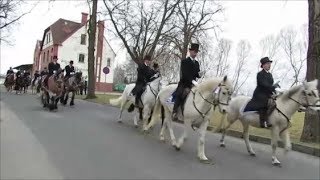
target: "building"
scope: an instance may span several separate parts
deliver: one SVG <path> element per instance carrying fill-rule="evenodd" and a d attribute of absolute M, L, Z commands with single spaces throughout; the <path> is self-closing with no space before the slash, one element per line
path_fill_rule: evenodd
<path fill-rule="evenodd" d="M 77 71 L 82 71 L 84 77 L 88 77 L 88 37 L 87 33 L 88 27 L 88 13 L 82 13 L 81 22 L 79 23 L 67 20 L 61 18 L 44 30 L 42 41 L 37 41 L 34 53 L 34 72 L 36 69 L 41 70 L 49 64 L 52 60 L 53 56 L 57 56 L 60 64 L 62 68 L 69 64 L 70 59 L 74 61 L 74 66 Z M 96 89 L 98 91 L 112 91 L 113 81 L 115 53 L 106 39 L 104 33 L 105 27 L 103 21 L 98 21 L 97 26 L 95 61 Z M 103 72 L 103 67 L 108 67 L 110 71 L 106 76 Z"/>

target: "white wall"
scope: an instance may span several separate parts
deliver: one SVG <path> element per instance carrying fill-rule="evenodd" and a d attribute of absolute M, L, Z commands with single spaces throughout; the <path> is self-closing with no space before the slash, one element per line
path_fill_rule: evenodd
<path fill-rule="evenodd" d="M 48 31 L 45 36 L 43 46 L 42 50 L 43 49 L 45 49 L 50 46 L 54 44 L 53 43 L 52 32 L 50 31 Z"/>

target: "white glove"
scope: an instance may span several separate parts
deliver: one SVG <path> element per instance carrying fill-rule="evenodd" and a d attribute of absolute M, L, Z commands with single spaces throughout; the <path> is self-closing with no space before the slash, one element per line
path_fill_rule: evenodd
<path fill-rule="evenodd" d="M 158 73 L 157 73 L 153 75 L 152 78 L 158 78 L 159 77 Z"/>
<path fill-rule="evenodd" d="M 199 84 L 197 84 L 199 83 L 194 80 L 192 80 L 192 84 L 197 87 L 198 87 Z"/>

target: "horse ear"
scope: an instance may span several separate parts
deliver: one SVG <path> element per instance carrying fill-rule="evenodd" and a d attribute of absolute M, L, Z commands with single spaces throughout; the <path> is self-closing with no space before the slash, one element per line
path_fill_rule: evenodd
<path fill-rule="evenodd" d="M 227 75 L 225 75 L 223 79 L 223 82 L 226 82 L 227 78 Z"/>

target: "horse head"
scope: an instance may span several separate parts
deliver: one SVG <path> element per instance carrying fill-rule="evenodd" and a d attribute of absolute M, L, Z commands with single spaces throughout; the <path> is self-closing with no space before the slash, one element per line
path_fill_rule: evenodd
<path fill-rule="evenodd" d="M 209 100 L 205 99 L 206 101 L 211 103 L 214 107 L 214 108 L 218 106 L 221 113 L 226 113 L 233 90 L 232 84 L 227 77 L 228 76 L 224 76 L 223 79 L 219 78 L 211 78 L 200 83 L 197 89 L 202 93 L 205 94 L 205 93 L 209 93 L 209 95 L 208 99 L 212 99 L 212 104 Z"/>

